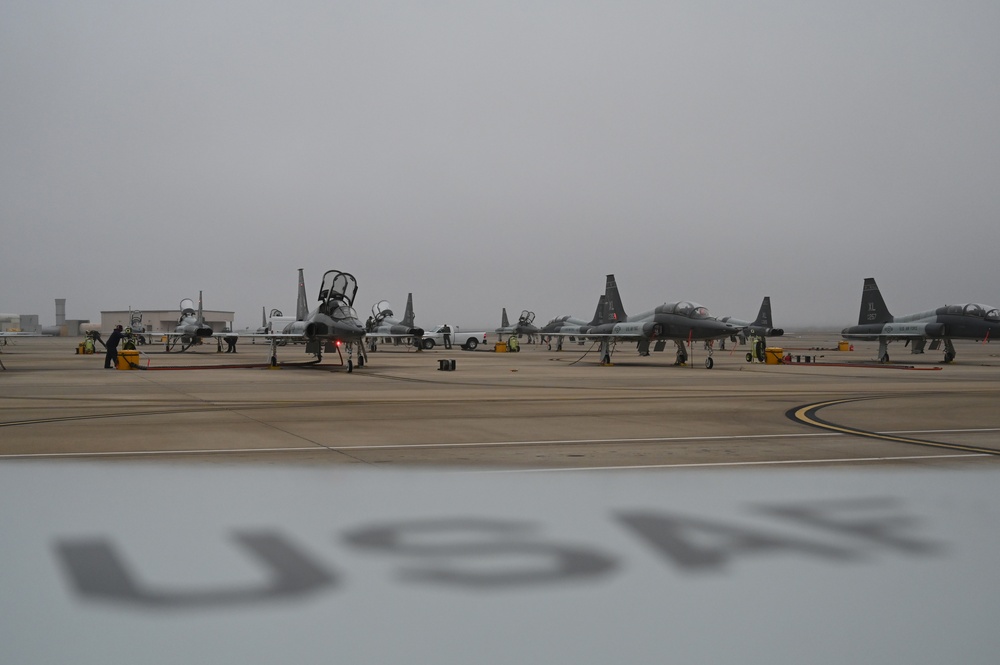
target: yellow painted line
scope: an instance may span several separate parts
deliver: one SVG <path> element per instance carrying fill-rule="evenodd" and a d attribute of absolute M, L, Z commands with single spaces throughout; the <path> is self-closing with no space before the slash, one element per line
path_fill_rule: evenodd
<path fill-rule="evenodd" d="M 1000 450 L 957 444 L 953 444 L 875 432 L 839 425 L 815 418 L 816 412 L 824 408 L 841 404 L 883 398 L 883 396 L 838 399 L 801 406 L 788 414 L 792 419 L 814 427 L 844 434 L 908 444 L 926 446 L 987 455 L 1000 455 Z"/>

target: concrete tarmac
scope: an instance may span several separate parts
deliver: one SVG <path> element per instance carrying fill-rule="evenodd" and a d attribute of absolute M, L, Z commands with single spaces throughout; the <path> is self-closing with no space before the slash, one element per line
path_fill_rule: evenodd
<path fill-rule="evenodd" d="M 831 332 L 770 339 L 768 343 L 819 362 L 772 365 L 746 363 L 746 347 L 714 352 L 715 368 L 704 369 L 705 349 L 696 343 L 689 366 L 673 367 L 673 349 L 640 358 L 632 345 L 618 345 L 612 366 L 600 366 L 592 345 L 567 344 L 562 353 L 522 342 L 520 353 L 494 353 L 491 348 L 420 351 L 382 344 L 365 367 L 348 374 L 335 354 L 314 367 L 290 366 L 310 359 L 299 346 L 280 348 L 281 368 L 266 368 L 267 345 L 240 342 L 237 354 L 216 353 L 214 343 L 182 353 L 164 353 L 162 345 L 141 347 L 140 370 L 103 370 L 103 355 L 76 355 L 77 338 L 25 338 L 0 347 L 6 371 L 0 371 L 0 462 L 78 460 L 183 462 L 221 465 L 254 464 L 426 466 L 498 472 L 627 468 L 780 467 L 806 466 L 993 467 L 1000 462 L 1000 350 L 995 345 L 959 341 L 957 361 L 945 366 L 941 351 L 912 356 L 900 343 L 890 344 L 891 365 L 874 364 L 876 344 L 855 343 L 853 351 L 836 351 L 839 334 Z M 456 371 L 440 371 L 439 359 L 455 359 Z"/>

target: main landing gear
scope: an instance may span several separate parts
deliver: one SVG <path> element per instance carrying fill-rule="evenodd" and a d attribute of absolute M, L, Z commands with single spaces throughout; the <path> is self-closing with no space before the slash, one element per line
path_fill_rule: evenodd
<path fill-rule="evenodd" d="M 602 338 L 600 343 L 601 349 L 600 351 L 601 357 L 600 365 L 604 366 L 611 366 L 611 341 L 607 338 Z"/>
<path fill-rule="evenodd" d="M 889 364 L 889 356 L 887 348 L 889 339 L 881 338 L 879 340 L 879 346 L 877 354 L 877 361 L 881 364 Z"/>

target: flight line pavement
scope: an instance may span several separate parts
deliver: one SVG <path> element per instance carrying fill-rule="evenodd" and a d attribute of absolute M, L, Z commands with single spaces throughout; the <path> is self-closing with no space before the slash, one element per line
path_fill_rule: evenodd
<path fill-rule="evenodd" d="M 674 367 L 672 348 L 640 358 L 632 345 L 618 345 L 612 366 L 600 366 L 592 345 L 568 344 L 562 352 L 522 342 L 520 353 L 494 353 L 491 348 L 420 351 L 381 344 L 366 366 L 349 373 L 329 355 L 316 367 L 290 366 L 309 359 L 300 346 L 279 349 L 280 369 L 266 368 L 267 345 L 240 343 L 237 354 L 216 353 L 214 343 L 183 353 L 165 353 L 160 345 L 141 347 L 140 371 L 103 370 L 103 354 L 76 355 L 77 338 L 23 338 L 0 348 L 6 371 L 0 371 L 0 463 L 69 460 L 184 462 L 221 465 L 260 464 L 397 466 L 413 465 L 497 472 L 543 470 L 796 466 L 995 467 L 1000 459 L 1000 349 L 990 344 L 957 341 L 958 361 L 945 366 L 938 351 L 913 356 L 900 344 L 890 345 L 891 365 L 873 364 L 876 344 L 856 344 L 853 351 L 837 351 L 838 333 L 819 332 L 769 340 L 794 355 L 815 357 L 818 363 L 782 365 L 747 364 L 745 346 L 714 351 L 715 368 L 704 369 L 705 350 L 696 342 L 689 366 Z M 440 359 L 455 359 L 455 371 L 440 371 Z"/>

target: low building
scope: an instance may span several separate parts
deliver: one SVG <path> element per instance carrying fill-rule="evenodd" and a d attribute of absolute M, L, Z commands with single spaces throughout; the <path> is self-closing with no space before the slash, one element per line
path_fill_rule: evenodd
<path fill-rule="evenodd" d="M 182 315 L 177 308 L 167 310 L 137 310 L 101 311 L 101 322 L 100 331 L 107 333 L 120 324 L 127 327 L 132 326 L 134 314 L 141 321 L 141 325 L 149 332 L 173 332 Z M 233 329 L 234 311 L 206 310 L 203 313 L 207 325 L 217 332 L 221 332 Z"/>

